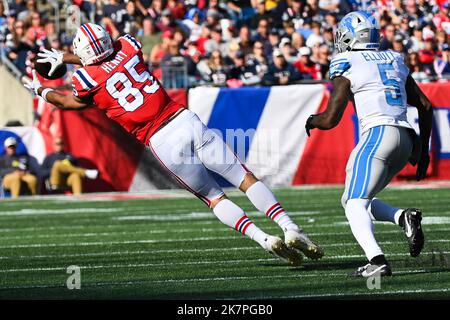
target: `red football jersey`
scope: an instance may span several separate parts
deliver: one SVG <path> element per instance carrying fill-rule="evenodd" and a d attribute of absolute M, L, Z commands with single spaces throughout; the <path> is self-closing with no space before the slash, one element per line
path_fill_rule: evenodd
<path fill-rule="evenodd" d="M 150 138 L 160 125 L 183 106 L 173 101 L 156 78 L 150 73 L 144 62 L 141 49 L 141 45 L 133 36 L 125 35 L 117 40 L 114 44 L 114 52 L 106 59 L 99 63 L 82 67 L 75 72 L 72 79 L 73 94 L 88 103 L 93 104 L 104 111 L 108 117 L 117 122 L 142 142 L 147 145 Z"/>

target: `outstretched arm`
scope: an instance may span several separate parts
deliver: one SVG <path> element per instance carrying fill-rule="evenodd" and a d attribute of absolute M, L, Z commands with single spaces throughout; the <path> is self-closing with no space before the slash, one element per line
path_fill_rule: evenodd
<path fill-rule="evenodd" d="M 311 129 L 317 128 L 323 130 L 328 130 L 334 128 L 340 121 L 342 117 L 346 107 L 348 103 L 348 95 L 350 91 L 350 81 L 346 78 L 342 76 L 338 76 L 333 79 L 333 90 L 330 97 L 326 110 L 322 113 L 315 115 L 311 115 L 308 119 L 305 126 L 308 136 Z"/>
<path fill-rule="evenodd" d="M 429 164 L 429 142 L 432 128 L 433 112 L 433 107 L 430 101 L 421 90 L 411 75 L 409 75 L 405 87 L 407 94 L 407 102 L 418 109 L 419 120 L 420 138 L 421 146 L 417 170 L 416 173 L 416 179 L 419 180 L 425 178 L 427 169 Z"/>
<path fill-rule="evenodd" d="M 40 82 L 36 74 L 35 70 L 32 71 L 33 79 L 25 82 L 24 86 L 32 91 L 37 95 L 42 97 L 46 101 L 54 105 L 59 108 L 64 109 L 83 109 L 90 106 L 86 103 L 80 99 L 70 94 L 69 95 L 60 93 L 51 88 L 43 87 Z"/>

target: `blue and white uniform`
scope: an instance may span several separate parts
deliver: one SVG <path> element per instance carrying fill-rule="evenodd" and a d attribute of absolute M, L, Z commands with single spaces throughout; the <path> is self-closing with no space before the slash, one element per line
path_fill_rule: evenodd
<path fill-rule="evenodd" d="M 371 199 L 388 184 L 395 174 L 401 170 L 407 163 L 412 151 L 414 130 L 407 120 L 407 96 L 405 88 L 406 81 L 409 71 L 404 62 L 402 54 L 392 51 L 379 51 L 365 50 L 363 51 L 348 51 L 337 54 L 330 64 L 330 79 L 341 76 L 350 80 L 353 99 L 361 130 L 361 137 L 358 144 L 352 153 L 347 164 L 346 189 L 342 198 L 344 207 L 347 199 Z"/>

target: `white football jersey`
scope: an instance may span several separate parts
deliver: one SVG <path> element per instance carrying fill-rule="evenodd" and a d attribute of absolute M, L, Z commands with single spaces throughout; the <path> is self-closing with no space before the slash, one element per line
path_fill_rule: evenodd
<path fill-rule="evenodd" d="M 409 68 L 405 65 L 403 55 L 392 50 L 384 51 L 376 51 L 367 50 L 363 51 L 349 51 L 337 54 L 332 60 L 330 64 L 330 80 L 338 76 L 343 76 L 350 80 L 356 111 L 361 128 L 361 134 L 373 127 L 381 125 L 391 125 L 412 128 L 407 119 L 407 97 L 405 87 L 407 77 L 409 73 Z"/>

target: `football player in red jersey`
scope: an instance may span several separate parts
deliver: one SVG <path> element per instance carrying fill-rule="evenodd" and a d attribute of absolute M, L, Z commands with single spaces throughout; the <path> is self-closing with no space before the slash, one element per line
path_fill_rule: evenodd
<path fill-rule="evenodd" d="M 130 35 L 125 35 L 113 42 L 109 34 L 101 26 L 89 23 L 79 28 L 73 42 L 74 54 L 45 50 L 39 54 L 40 58 L 37 62 L 49 62 L 51 66 L 50 73 L 63 63 L 82 65 L 73 75 L 73 95 L 64 95 L 50 88 L 43 88 L 33 70 L 33 79 L 24 85 L 48 102 L 62 109 L 79 109 L 91 106 L 95 106 L 103 110 L 107 116 L 121 125 L 130 133 L 151 149 L 154 155 L 181 185 L 208 205 L 220 221 L 253 239 L 266 250 L 292 265 L 300 265 L 302 260 L 301 252 L 311 259 L 320 259 L 323 255 L 323 250 L 308 238 L 301 228 L 293 222 L 270 190 L 249 171 L 229 148 L 218 134 L 204 125 L 197 115 L 171 99 L 158 81 L 151 75 L 144 62 L 140 43 Z M 285 239 L 269 235 L 254 225 L 241 208 L 229 200 L 207 169 L 217 173 L 245 193 L 256 208 L 277 223 L 284 232 Z"/>

